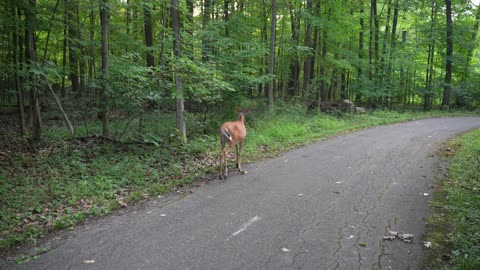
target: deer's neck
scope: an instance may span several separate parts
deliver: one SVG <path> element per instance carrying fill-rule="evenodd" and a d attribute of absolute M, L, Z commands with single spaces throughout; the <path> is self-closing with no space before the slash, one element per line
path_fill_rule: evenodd
<path fill-rule="evenodd" d="M 244 115 L 240 113 L 239 115 L 238 122 L 242 122 L 243 124 L 244 120 Z"/>

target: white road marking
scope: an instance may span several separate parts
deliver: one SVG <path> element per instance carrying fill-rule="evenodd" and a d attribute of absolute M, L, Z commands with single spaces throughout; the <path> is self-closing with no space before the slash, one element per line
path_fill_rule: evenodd
<path fill-rule="evenodd" d="M 261 219 L 260 217 L 256 216 L 255 216 L 243 225 L 239 230 L 235 232 L 225 240 L 227 241 L 232 237 L 237 235 L 244 231 L 246 228 L 250 226 L 255 222 Z"/>

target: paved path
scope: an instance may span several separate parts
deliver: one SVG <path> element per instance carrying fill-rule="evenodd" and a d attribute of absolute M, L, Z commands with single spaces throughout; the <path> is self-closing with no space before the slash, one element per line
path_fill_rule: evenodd
<path fill-rule="evenodd" d="M 421 262 L 425 220 L 434 182 L 434 165 L 438 161 L 434 154 L 440 143 L 455 135 L 480 126 L 480 118 L 443 118 L 416 121 L 374 128 L 317 142 L 273 159 L 246 166 L 250 174 L 230 176 L 226 181 L 214 180 L 185 197 L 169 196 L 152 201 L 146 206 L 122 215 L 112 215 L 76 229 L 57 247 L 26 264 L 8 266 L 19 269 L 249 269 L 418 269 Z M 414 234 L 413 243 L 408 244 L 399 240 L 387 241 L 381 239 L 390 230 Z"/>

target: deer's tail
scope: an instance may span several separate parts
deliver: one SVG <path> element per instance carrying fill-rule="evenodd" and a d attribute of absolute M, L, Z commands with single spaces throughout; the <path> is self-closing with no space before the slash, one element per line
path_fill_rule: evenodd
<path fill-rule="evenodd" d="M 229 141 L 232 141 L 232 137 L 230 133 L 226 130 L 222 129 L 221 132 L 221 136 Z"/>

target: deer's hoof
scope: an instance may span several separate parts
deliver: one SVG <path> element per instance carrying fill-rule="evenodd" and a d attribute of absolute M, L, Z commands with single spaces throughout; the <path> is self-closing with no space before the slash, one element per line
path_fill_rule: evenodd
<path fill-rule="evenodd" d="M 240 174 L 243 175 L 248 173 L 245 169 L 244 171 L 240 171 Z"/>

